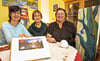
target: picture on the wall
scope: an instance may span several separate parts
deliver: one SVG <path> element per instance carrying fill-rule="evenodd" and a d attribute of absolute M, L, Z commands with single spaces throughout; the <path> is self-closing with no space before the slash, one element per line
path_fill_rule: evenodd
<path fill-rule="evenodd" d="M 53 12 L 54 14 L 59 6 L 58 3 L 54 4 L 53 5 Z"/>
<path fill-rule="evenodd" d="M 2 0 L 2 4 L 3 6 L 7 6 L 16 5 L 22 8 L 25 7 L 23 8 L 27 7 L 27 1 L 29 0 Z"/>
<path fill-rule="evenodd" d="M 29 25 L 29 21 L 28 10 L 27 8 L 21 8 L 21 12 L 22 10 L 21 15 L 21 22 L 24 26 L 28 26 Z"/>
<path fill-rule="evenodd" d="M 26 8 L 29 7 L 33 9 L 38 9 L 38 0 L 2 0 L 2 4 L 3 6 L 7 6 L 16 5 L 22 8 Z"/>
<path fill-rule="evenodd" d="M 28 0 L 27 5 L 29 8 L 34 9 L 38 9 L 38 0 Z"/>

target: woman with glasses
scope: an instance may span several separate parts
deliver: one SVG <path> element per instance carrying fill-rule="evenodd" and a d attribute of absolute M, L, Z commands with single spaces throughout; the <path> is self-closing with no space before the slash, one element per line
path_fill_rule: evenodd
<path fill-rule="evenodd" d="M 40 11 L 39 10 L 35 10 L 32 14 L 32 19 L 34 20 L 34 24 L 33 22 L 32 24 L 29 28 L 28 31 L 34 36 L 42 36 L 46 35 L 47 27 L 47 25 L 41 21 L 42 17 L 42 15 Z"/>
<path fill-rule="evenodd" d="M 56 18 L 56 22 L 51 23 L 48 28 L 47 33 L 47 41 L 51 43 L 61 42 L 59 41 L 64 40 L 66 40 L 68 43 L 70 45 L 74 47 L 75 47 L 75 41 L 76 29 L 73 23 L 67 21 L 66 19 L 67 15 L 65 10 L 61 8 L 58 8 L 55 14 Z"/>
<path fill-rule="evenodd" d="M 32 35 L 26 30 L 26 28 L 20 23 L 21 13 L 21 8 L 17 6 L 10 6 L 9 9 L 9 21 L 2 24 L 1 31 L 1 38 L 0 45 L 7 44 L 8 44 L 10 48 L 11 40 L 12 38 L 21 37 L 28 37 Z"/>

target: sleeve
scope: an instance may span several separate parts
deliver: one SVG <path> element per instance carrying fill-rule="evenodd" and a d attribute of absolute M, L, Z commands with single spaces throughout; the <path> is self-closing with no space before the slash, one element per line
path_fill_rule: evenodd
<path fill-rule="evenodd" d="M 29 36 L 31 36 L 31 35 L 28 31 L 24 26 L 25 25 L 20 24 L 22 25 L 23 32 Z"/>
<path fill-rule="evenodd" d="M 32 31 L 32 26 L 29 26 L 28 31 L 32 34 L 33 34 Z"/>
<path fill-rule="evenodd" d="M 73 27 L 72 28 L 73 32 L 72 30 L 72 35 L 73 45 L 75 48 L 76 44 L 75 42 L 76 32 L 76 26 L 75 28 L 74 24 L 72 24 Z"/>
<path fill-rule="evenodd" d="M 45 35 L 47 34 L 47 25 L 45 24 L 44 36 Z"/>
<path fill-rule="evenodd" d="M 4 37 L 7 43 L 10 44 L 11 43 L 11 39 L 12 37 L 6 24 L 2 24 L 1 28 L 2 32 L 4 35 Z M 1 34 L 1 36 L 2 36 L 2 35 Z M 3 42 L 4 42 L 4 41 L 3 40 Z"/>
<path fill-rule="evenodd" d="M 70 26 L 72 31 L 71 30 L 72 36 L 72 40 L 74 40 L 75 42 L 76 32 L 76 28 L 74 24 L 70 22 L 69 21 Z"/>
<path fill-rule="evenodd" d="M 73 23 L 73 29 L 72 27 L 73 32 L 72 36 L 74 41 L 75 41 L 76 33 L 76 28 Z"/>
<path fill-rule="evenodd" d="M 4 36 L 1 29 L 0 33 L 1 31 L 0 35 L 1 33 L 0 37 L 1 35 L 0 44 L 1 45 L 7 44 L 7 43 L 5 39 L 4 40 Z"/>
<path fill-rule="evenodd" d="M 47 30 L 47 34 L 48 33 L 52 35 L 53 31 L 53 24 L 50 24 Z"/>

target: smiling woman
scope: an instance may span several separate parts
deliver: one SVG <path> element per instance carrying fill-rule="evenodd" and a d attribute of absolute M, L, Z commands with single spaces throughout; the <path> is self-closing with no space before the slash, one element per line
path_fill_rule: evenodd
<path fill-rule="evenodd" d="M 1 29 L 1 38 L 0 45 L 7 44 L 9 44 L 9 48 L 10 46 L 11 40 L 12 38 L 23 37 L 27 37 L 32 36 L 30 34 L 22 24 L 20 24 L 21 12 L 21 8 L 17 6 L 10 6 L 9 9 L 9 21 L 2 24 Z"/>
<path fill-rule="evenodd" d="M 54 43 L 59 42 L 61 42 L 61 40 L 66 40 L 68 43 L 70 45 L 74 47 L 75 47 L 75 39 L 76 33 L 76 29 L 74 25 L 75 24 L 71 24 L 73 23 L 67 21 L 66 18 L 67 15 L 65 10 L 61 8 L 58 8 L 56 11 L 55 15 L 56 19 L 56 22 L 51 23 L 48 28 L 47 33 L 47 38 L 48 42 Z"/>
<path fill-rule="evenodd" d="M 42 13 L 38 10 L 35 10 L 32 15 L 32 19 L 36 22 L 32 23 L 33 24 L 29 27 L 28 31 L 34 36 L 45 36 L 46 34 L 47 29 L 47 25 L 41 21 L 42 17 Z"/>

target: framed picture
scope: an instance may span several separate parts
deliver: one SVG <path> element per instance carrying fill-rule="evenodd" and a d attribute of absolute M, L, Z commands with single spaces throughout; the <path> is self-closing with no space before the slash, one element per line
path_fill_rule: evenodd
<path fill-rule="evenodd" d="M 59 6 L 59 4 L 57 3 L 55 4 L 53 4 L 53 12 L 54 14 Z"/>
<path fill-rule="evenodd" d="M 38 9 L 38 0 L 2 0 L 2 4 L 3 6 L 7 6 L 16 5 L 22 8 L 27 8 L 28 7 L 32 9 Z"/>
<path fill-rule="evenodd" d="M 41 59 L 50 58 L 51 56 L 48 43 L 47 42 L 46 37 L 44 36 L 37 36 L 39 37 L 35 37 L 23 38 L 13 38 L 11 42 L 11 58 L 10 56 L 11 61 L 17 61 L 15 60 L 22 61 L 28 61 Z M 22 57 L 25 56 L 25 58 Z"/>
<path fill-rule="evenodd" d="M 27 8 L 21 8 L 21 22 L 24 26 L 28 26 L 29 25 L 29 21 L 28 10 Z"/>

